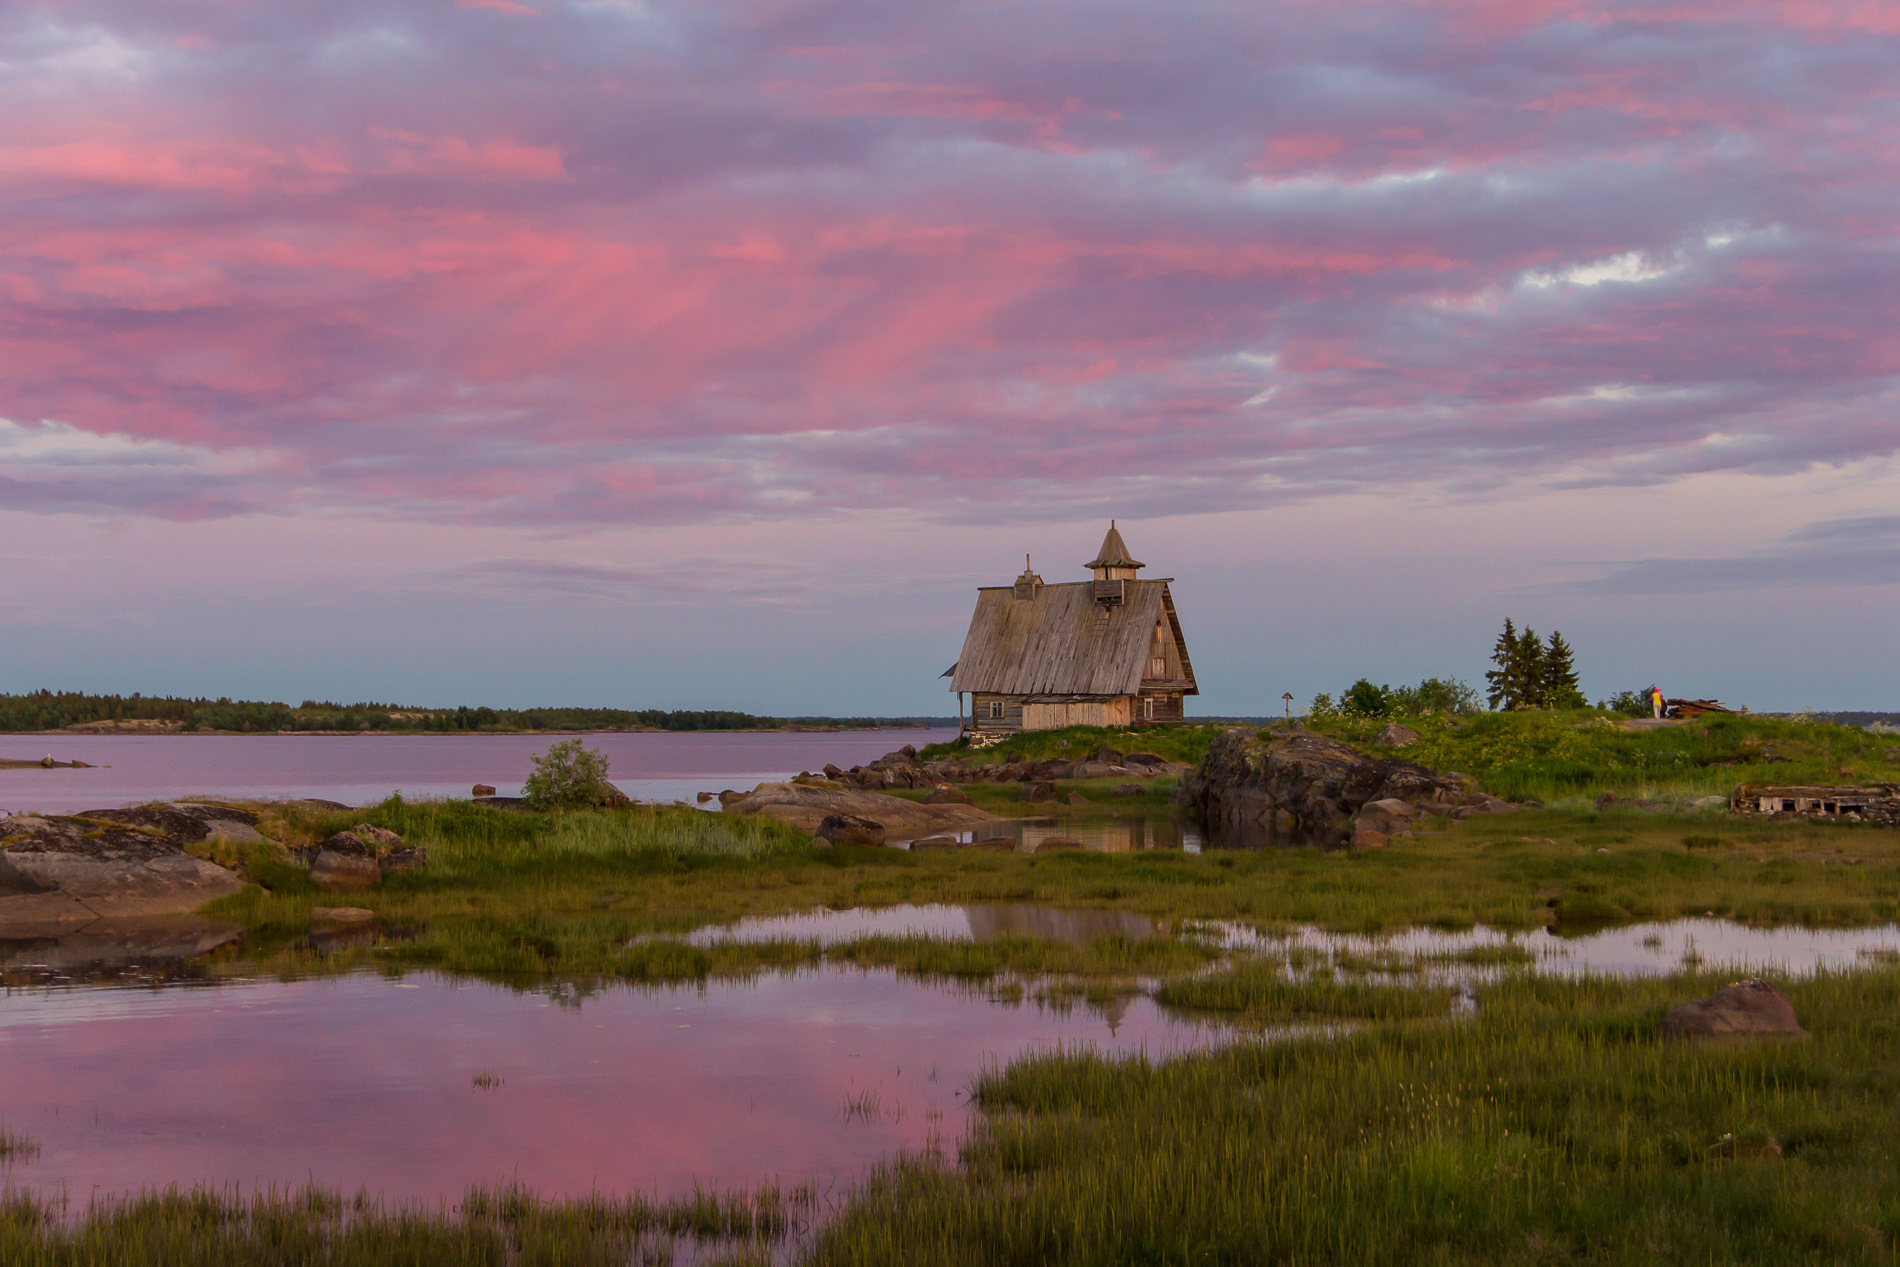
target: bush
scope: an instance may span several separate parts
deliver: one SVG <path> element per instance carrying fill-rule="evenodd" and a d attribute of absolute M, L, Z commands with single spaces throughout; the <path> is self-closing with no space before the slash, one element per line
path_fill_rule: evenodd
<path fill-rule="evenodd" d="M 600 751 L 585 748 L 579 738 L 554 743 L 545 754 L 534 757 L 534 770 L 524 784 L 524 799 L 530 808 L 538 810 L 591 807 L 609 803 L 615 798 L 608 780 L 608 758 Z"/>
<path fill-rule="evenodd" d="M 1391 708 L 1391 687 L 1372 684 L 1369 679 L 1361 678 L 1343 693 L 1340 706 L 1347 715 L 1368 718 L 1381 718 L 1386 716 Z"/>

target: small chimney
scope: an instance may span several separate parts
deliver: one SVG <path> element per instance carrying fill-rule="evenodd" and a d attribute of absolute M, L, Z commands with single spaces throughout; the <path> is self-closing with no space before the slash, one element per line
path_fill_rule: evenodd
<path fill-rule="evenodd" d="M 1043 584 L 1042 578 L 1032 570 L 1030 556 L 1025 554 L 1025 571 L 1015 580 L 1013 597 L 1018 600 L 1033 600 Z"/>

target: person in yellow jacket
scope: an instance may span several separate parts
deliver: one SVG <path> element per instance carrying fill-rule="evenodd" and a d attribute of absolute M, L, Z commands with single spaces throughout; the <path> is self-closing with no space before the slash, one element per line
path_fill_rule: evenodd
<path fill-rule="evenodd" d="M 1663 694 L 1658 687 L 1652 685 L 1647 692 L 1654 719 L 1661 719 L 1663 715 Z"/>

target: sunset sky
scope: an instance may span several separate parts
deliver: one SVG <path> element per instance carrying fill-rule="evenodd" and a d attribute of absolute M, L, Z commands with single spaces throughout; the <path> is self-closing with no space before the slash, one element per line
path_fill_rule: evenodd
<path fill-rule="evenodd" d="M 1029 552 L 1046 580 L 1081 580 L 1112 515 L 1150 576 L 1170 576 L 1203 689 L 1189 713 L 1263 713 L 1354 680 L 1480 679 L 1503 618 L 1566 633 L 1591 698 L 1648 684 L 1762 710 L 1900 708 L 1900 6 L 1885 0 L 1030 3 L 640 3 L 633 0 L 19 0 L 0 13 L 0 687 L 462 704 L 733 708 L 773 713 L 951 713 L 945 682 L 979 585 L 1008 583 Z"/>

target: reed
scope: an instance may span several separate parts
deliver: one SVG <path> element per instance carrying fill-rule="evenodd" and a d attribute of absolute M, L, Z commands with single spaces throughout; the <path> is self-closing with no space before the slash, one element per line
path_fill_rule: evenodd
<path fill-rule="evenodd" d="M 1900 971 L 1823 974 L 1789 986 L 1809 1036 L 1716 1047 L 1661 1040 L 1656 1025 L 1667 1005 L 1721 985 L 1720 976 L 1641 980 L 1509 978 L 1480 991 L 1476 1017 L 1448 1023 L 1377 1022 L 1338 1037 L 1252 1042 L 1161 1061 L 1069 1051 L 1033 1056 L 982 1074 L 972 1090 L 985 1115 L 954 1167 L 906 1158 L 884 1168 L 819 1236 L 810 1260 L 819 1263 L 1431 1262 L 1435 1263 L 1890 1262 L 1900 1237 L 1900 1203 L 1892 1183 L 1900 1126 L 1890 1107 L 1900 1068 L 1893 1017 L 1900 1002 Z"/>

